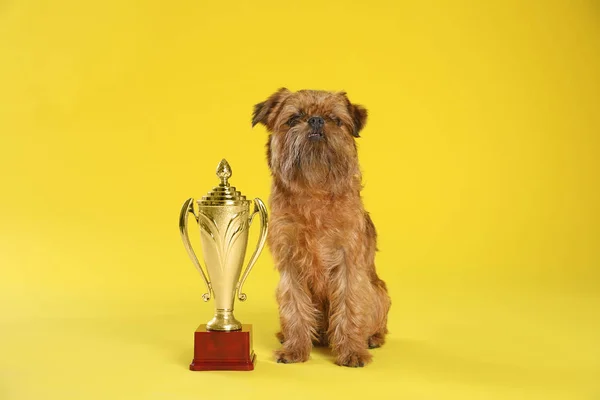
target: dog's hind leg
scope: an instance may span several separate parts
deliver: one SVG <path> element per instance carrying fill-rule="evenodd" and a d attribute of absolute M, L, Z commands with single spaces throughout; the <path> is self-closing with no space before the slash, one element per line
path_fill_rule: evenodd
<path fill-rule="evenodd" d="M 387 319 L 389 310 L 391 306 L 391 302 L 385 283 L 377 277 L 372 283 L 375 294 L 373 316 L 373 326 L 371 331 L 372 333 L 368 340 L 368 347 L 372 349 L 380 347 L 385 343 L 385 337 L 388 332 L 387 325 Z"/>

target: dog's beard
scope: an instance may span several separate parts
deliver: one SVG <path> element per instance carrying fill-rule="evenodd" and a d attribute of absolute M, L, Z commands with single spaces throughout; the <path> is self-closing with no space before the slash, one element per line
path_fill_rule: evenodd
<path fill-rule="evenodd" d="M 284 144 L 285 154 L 281 159 L 280 169 L 283 176 L 288 180 L 312 188 L 323 188 L 341 183 L 347 180 L 353 173 L 352 163 L 354 159 L 342 143 L 337 142 L 334 138 L 325 135 L 320 141 L 309 140 L 308 132 L 299 132 L 289 131 Z"/>

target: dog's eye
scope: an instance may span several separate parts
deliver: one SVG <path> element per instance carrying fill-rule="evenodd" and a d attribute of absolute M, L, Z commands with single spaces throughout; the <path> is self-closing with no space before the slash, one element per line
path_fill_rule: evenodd
<path fill-rule="evenodd" d="M 334 116 L 330 116 L 330 118 L 337 126 L 341 126 L 341 121 L 338 117 Z"/>
<path fill-rule="evenodd" d="M 287 123 L 288 126 L 292 127 L 296 125 L 300 122 L 300 117 L 299 115 L 295 115 L 290 118 Z"/>

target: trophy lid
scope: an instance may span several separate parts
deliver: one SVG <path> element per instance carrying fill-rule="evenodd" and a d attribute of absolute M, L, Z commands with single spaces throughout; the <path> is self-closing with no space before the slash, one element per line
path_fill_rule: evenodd
<path fill-rule="evenodd" d="M 232 171 L 228 162 L 223 158 L 217 167 L 216 174 L 221 181 L 219 185 L 215 187 L 198 201 L 198 206 L 213 206 L 236 205 L 241 205 L 247 202 L 246 197 L 229 184 L 228 180 L 232 175 Z"/>

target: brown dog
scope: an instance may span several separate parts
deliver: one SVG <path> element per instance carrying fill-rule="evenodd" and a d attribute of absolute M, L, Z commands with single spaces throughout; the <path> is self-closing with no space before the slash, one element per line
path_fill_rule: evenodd
<path fill-rule="evenodd" d="M 367 349 L 382 346 L 387 332 L 387 314 L 391 304 L 385 283 L 377 277 L 374 262 L 376 247 L 376 231 L 369 215 L 364 209 L 360 195 L 361 178 L 355 141 L 366 122 L 367 112 L 365 108 L 350 103 L 345 93 L 303 90 L 293 93 L 283 87 L 265 101 L 255 106 L 252 125 L 263 123 L 270 133 L 267 146 L 267 156 L 273 179 L 270 201 L 271 215 L 268 243 L 280 274 L 280 280 L 277 291 L 281 328 L 277 336 L 284 346 L 276 352 L 277 361 L 282 363 L 303 362 L 308 360 L 312 345 L 332 346 L 337 364 L 354 367 L 363 366 L 372 359 Z"/>

